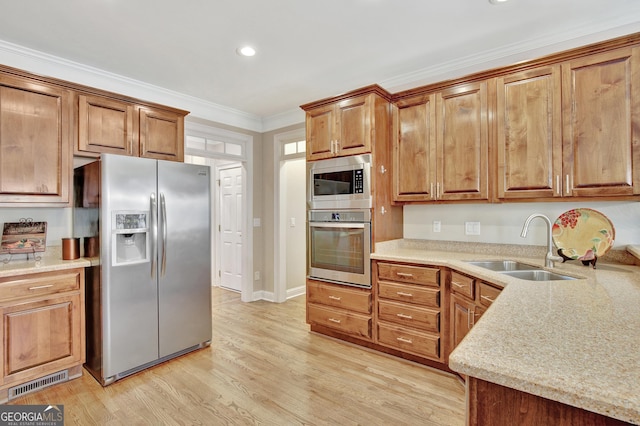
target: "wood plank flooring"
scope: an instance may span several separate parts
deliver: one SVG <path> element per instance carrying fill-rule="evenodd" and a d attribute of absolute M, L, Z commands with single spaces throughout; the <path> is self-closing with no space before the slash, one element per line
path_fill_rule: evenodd
<path fill-rule="evenodd" d="M 312 333 L 305 323 L 305 297 L 301 296 L 281 304 L 262 302 L 242 303 L 238 294 L 214 287 L 213 292 L 213 338 L 211 347 L 194 352 L 147 370 L 103 388 L 85 371 L 82 377 L 14 400 L 10 404 L 64 404 L 66 425 L 387 425 L 464 425 L 464 387 L 456 378 L 448 374 Z"/>

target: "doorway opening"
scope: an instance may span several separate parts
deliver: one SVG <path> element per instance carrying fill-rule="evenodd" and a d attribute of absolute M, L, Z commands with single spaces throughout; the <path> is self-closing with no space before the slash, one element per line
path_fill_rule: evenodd
<path fill-rule="evenodd" d="M 274 188 L 278 189 L 276 193 L 274 222 L 274 298 L 276 302 L 283 302 L 288 299 L 306 293 L 306 230 L 307 226 L 306 211 L 306 156 L 305 128 L 275 135 L 274 164 L 276 172 L 274 176 Z"/>
<path fill-rule="evenodd" d="M 250 223 L 252 215 L 252 186 L 248 183 L 252 182 L 252 148 L 253 136 L 191 122 L 186 122 L 185 127 L 185 162 L 209 165 L 211 169 L 211 205 L 212 285 L 240 292 L 242 302 L 254 301 L 254 293 L 252 277 L 253 263 L 252 258 L 253 244 L 252 228 Z"/>

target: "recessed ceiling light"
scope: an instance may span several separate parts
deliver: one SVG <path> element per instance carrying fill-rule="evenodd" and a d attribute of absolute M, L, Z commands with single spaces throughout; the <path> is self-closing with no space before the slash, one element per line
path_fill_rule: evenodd
<path fill-rule="evenodd" d="M 490 4 L 496 5 L 507 2 L 509 0 L 488 0 Z"/>
<path fill-rule="evenodd" d="M 255 55 L 256 53 L 255 49 L 249 46 L 245 46 L 237 49 L 236 50 L 237 54 L 244 56 L 250 57 Z"/>

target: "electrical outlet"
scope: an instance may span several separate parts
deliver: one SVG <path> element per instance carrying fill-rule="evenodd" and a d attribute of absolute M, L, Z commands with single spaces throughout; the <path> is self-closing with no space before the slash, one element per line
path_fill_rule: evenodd
<path fill-rule="evenodd" d="M 480 222 L 465 222 L 465 234 L 468 235 L 480 235 Z"/>
<path fill-rule="evenodd" d="M 441 232 L 441 222 L 439 221 L 433 221 L 433 231 L 434 233 L 438 233 Z"/>
<path fill-rule="evenodd" d="M 255 271 L 254 274 L 254 280 L 256 281 L 260 280 L 260 271 Z"/>

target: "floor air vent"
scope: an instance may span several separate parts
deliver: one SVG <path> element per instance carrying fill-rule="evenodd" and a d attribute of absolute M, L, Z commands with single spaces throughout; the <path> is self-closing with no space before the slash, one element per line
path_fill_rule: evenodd
<path fill-rule="evenodd" d="M 68 381 L 68 371 L 64 370 L 56 373 L 51 374 L 9 389 L 8 398 L 10 400 L 14 399 L 28 393 L 36 391 L 58 383 Z"/>

